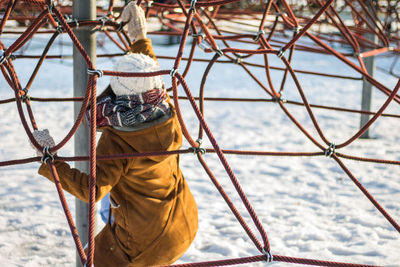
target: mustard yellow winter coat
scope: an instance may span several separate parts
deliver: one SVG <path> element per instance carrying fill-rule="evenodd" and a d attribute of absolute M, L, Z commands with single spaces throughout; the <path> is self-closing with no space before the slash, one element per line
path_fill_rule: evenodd
<path fill-rule="evenodd" d="M 94 263 L 96 267 L 109 266 L 149 266 L 170 264 L 177 260 L 187 249 L 193 240 L 197 230 L 197 206 L 179 167 L 179 156 L 175 155 L 143 157 L 118 160 L 97 160 L 96 201 L 101 200 L 109 191 L 111 200 L 116 208 L 112 208 L 114 223 L 111 228 L 107 225 L 96 237 L 95 242 L 95 256 Z M 97 155 L 106 155 L 145 152 L 178 150 L 182 144 L 182 136 L 181 129 L 174 110 L 171 105 L 172 115 L 168 120 L 144 129 L 133 131 L 120 131 L 110 127 L 104 127 L 97 148 Z M 59 174 L 61 183 L 64 189 L 83 201 L 88 202 L 89 194 L 89 188 L 88 175 L 70 167 L 67 163 L 56 161 L 55 165 Z M 142 51 L 146 54 L 153 54 L 150 39 L 145 39 L 134 44 L 132 51 Z M 38 173 L 53 181 L 52 175 L 47 165 L 43 164 Z"/>

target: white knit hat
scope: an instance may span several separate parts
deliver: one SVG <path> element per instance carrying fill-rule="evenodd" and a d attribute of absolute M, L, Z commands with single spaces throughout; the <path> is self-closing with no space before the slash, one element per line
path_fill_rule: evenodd
<path fill-rule="evenodd" d="M 123 95 L 127 95 L 138 94 L 157 88 L 163 88 L 163 83 L 162 79 L 160 75 L 156 76 L 148 77 L 125 77 L 111 76 L 110 82 L 113 92 L 118 96 Z M 133 53 L 124 56 L 115 63 L 113 70 L 119 72 L 150 72 L 159 71 L 159 67 L 157 63 L 150 57 L 143 54 Z"/>

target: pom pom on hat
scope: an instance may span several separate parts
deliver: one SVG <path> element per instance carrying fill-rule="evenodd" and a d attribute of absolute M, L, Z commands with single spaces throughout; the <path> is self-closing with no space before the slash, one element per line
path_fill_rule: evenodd
<path fill-rule="evenodd" d="M 153 89 L 163 87 L 163 82 L 161 76 L 157 76 L 147 77 L 126 77 L 112 76 L 110 80 L 111 87 L 113 91 L 117 96 L 124 95 L 140 94 Z M 159 71 L 159 67 L 157 63 L 150 57 L 143 54 L 133 53 L 124 56 L 115 63 L 113 70 L 117 72 L 150 72 Z"/>

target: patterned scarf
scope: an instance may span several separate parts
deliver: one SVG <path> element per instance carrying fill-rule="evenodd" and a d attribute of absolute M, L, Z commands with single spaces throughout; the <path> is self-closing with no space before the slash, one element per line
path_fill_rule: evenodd
<path fill-rule="evenodd" d="M 117 97 L 106 96 L 102 98 L 97 102 L 96 109 L 97 114 L 96 117 L 97 127 L 106 126 L 128 127 L 135 126 L 139 124 L 155 120 L 169 113 L 170 111 L 170 107 L 166 100 L 168 99 L 164 88 L 155 89 L 139 94 L 115 96 Z M 90 122 L 90 110 L 86 110 L 86 115 L 89 122 Z"/>

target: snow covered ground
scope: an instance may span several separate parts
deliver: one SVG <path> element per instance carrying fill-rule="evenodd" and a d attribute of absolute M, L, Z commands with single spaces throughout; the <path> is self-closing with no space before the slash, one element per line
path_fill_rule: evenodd
<path fill-rule="evenodd" d="M 267 232 L 273 254 L 327 260 L 391 266 L 400 266 L 400 235 L 384 218 L 356 187 L 334 160 L 324 157 L 271 157 L 226 155 L 230 164 Z M 38 163 L 0 168 L 0 261 L 2 266 L 75 266 L 75 247 L 54 186 L 37 174 Z M 221 148 L 228 149 L 266 151 L 301 151 L 318 152 L 317 148 L 304 136 L 275 103 L 206 102 L 206 120 Z M 193 154 L 181 155 L 181 167 L 196 199 L 199 209 L 199 229 L 195 241 L 178 263 L 260 255 L 234 217 Z M 400 221 L 400 179 L 398 166 L 343 160 L 346 165 L 396 221 Z M 298 74 L 300 82 L 310 103 L 359 108 L 361 96 L 361 82 Z M 371 128 L 371 139 L 356 141 L 338 152 L 365 157 L 400 160 L 400 125 L 397 118 L 380 118 Z M 214 65 L 206 84 L 206 96 L 221 97 L 268 97 L 238 65 Z M 20 121 L 15 103 L 0 105 L 0 161 L 29 157 L 34 155 Z M 72 97 L 72 60 L 46 60 L 31 88 L 31 95 L 37 97 Z M 66 135 L 73 123 L 72 103 L 49 103 L 33 102 L 32 106 L 39 128 L 48 128 L 58 142 Z M 323 132 L 331 142 L 341 143 L 358 131 L 360 115 L 313 109 Z M 296 52 L 293 61 L 294 68 L 358 76 L 355 72 L 332 57 Z M 222 166 L 215 154 L 205 154 L 204 158 L 247 221 L 251 223 Z M 206 63 L 194 63 L 186 79 L 194 95 L 196 96 Z M 287 105 L 288 109 L 313 136 L 320 140 L 304 107 Z M 193 138 L 197 139 L 198 123 L 188 101 L 180 101 L 185 122 Z M 17 59 L 15 66 L 22 84 L 26 84 L 35 65 L 35 60 Z M 36 36 L 25 53 L 40 54 L 49 36 Z M 398 82 L 396 78 L 378 72 L 376 78 L 391 89 Z M 50 53 L 71 53 L 71 47 L 64 37 Z M 175 55 L 178 47 L 157 45 L 155 48 L 157 55 Z M 287 99 L 300 100 L 293 82 L 288 81 L 285 90 Z M 14 96 L 4 80 L 0 77 L 0 100 Z M 387 97 L 374 89 L 373 109 L 377 110 Z M 112 69 L 112 59 L 98 59 L 98 69 Z M 73 140 L 58 152 L 64 156 L 73 156 Z M 279 88 L 282 72 L 272 71 L 275 86 Z M 387 108 L 389 113 L 400 114 L 400 105 L 393 103 Z M 112 44 L 106 44 L 106 48 L 98 48 L 98 53 L 118 51 Z M 391 66 L 390 58 L 380 58 L 377 63 L 381 67 Z M 172 69 L 172 61 L 160 60 L 161 69 Z M 265 82 L 264 70 L 251 68 L 253 72 Z M 107 85 L 108 77 L 99 79 L 99 91 Z M 71 210 L 74 215 L 74 198 L 67 194 Z M 213 56 L 197 50 L 197 56 L 207 58 Z M 282 66 L 276 57 L 271 57 L 274 66 Z M 276 262 L 274 266 L 294 266 Z M 8 45 L 14 37 L 7 39 L 1 38 Z M 203 147 L 211 147 L 206 139 Z M 166 83 L 170 84 L 169 77 L 164 76 Z M 262 57 L 254 57 L 253 63 Z M 257 263 L 250 266 L 263 266 Z M 185 142 L 183 148 L 190 146 Z"/>

